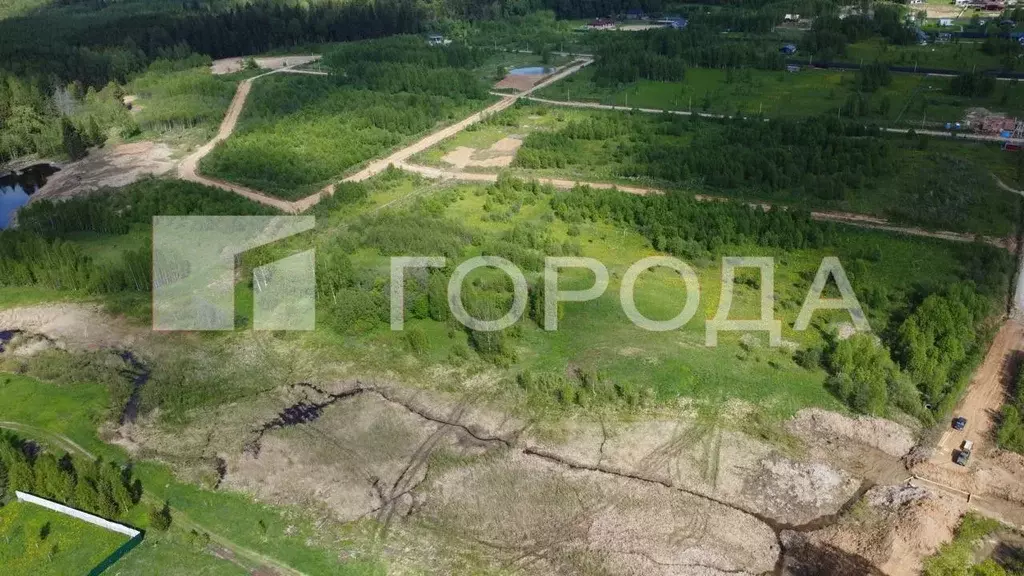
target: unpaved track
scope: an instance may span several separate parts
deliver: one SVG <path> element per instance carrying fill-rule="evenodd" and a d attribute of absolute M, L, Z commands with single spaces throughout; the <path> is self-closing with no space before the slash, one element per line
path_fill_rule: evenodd
<path fill-rule="evenodd" d="M 518 99 L 526 97 L 535 91 L 546 87 L 578 71 L 594 61 L 588 58 L 583 58 L 562 69 L 523 93 L 512 95 L 502 95 L 502 99 L 480 112 L 476 113 L 461 121 L 431 134 L 385 158 L 372 162 L 364 169 L 344 179 L 347 182 L 357 182 L 365 180 L 385 170 L 390 165 L 400 165 L 414 155 L 421 152 L 458 133 L 485 118 L 501 111 L 513 105 Z"/>
<path fill-rule="evenodd" d="M 967 418 L 967 424 L 962 432 L 949 427 L 943 435 L 931 463 L 957 474 L 969 474 L 972 468 L 959 466 L 953 462 L 954 453 L 965 439 L 971 439 L 975 445 L 971 460 L 971 464 L 984 457 L 992 445 L 992 438 L 1000 410 L 1005 401 L 1009 383 L 1015 371 L 1017 358 L 1024 350 L 1024 324 L 1011 319 L 1004 324 L 996 336 L 982 364 L 974 375 L 967 393 L 956 409 L 955 414 Z"/>
<path fill-rule="evenodd" d="M 528 90 L 514 95 L 501 95 L 501 100 L 459 122 L 432 133 L 384 158 L 371 162 L 360 171 L 343 179 L 344 182 L 362 182 L 382 172 L 392 165 L 430 178 L 492 183 L 498 180 L 496 174 L 451 171 L 410 164 L 407 160 L 493 114 L 508 108 L 521 98 L 549 104 L 585 108 L 662 113 L 662 110 L 614 106 L 583 102 L 568 102 L 533 97 L 532 94 L 578 71 L 594 61 L 589 57 L 581 57 Z M 234 130 L 251 88 L 253 81 L 273 73 L 291 73 L 324 75 L 328 73 L 294 69 L 297 65 L 276 69 L 243 81 L 239 86 L 216 136 L 182 161 L 177 170 L 180 178 L 232 192 L 287 213 L 302 213 L 316 205 L 324 197 L 334 193 L 335 187 L 332 183 L 315 194 L 293 202 L 273 197 L 253 189 L 221 180 L 200 175 L 198 169 L 199 162 L 220 142 L 230 137 Z M 978 236 L 970 234 L 945 231 L 930 231 L 919 228 L 894 225 L 883 219 L 858 214 L 829 211 L 825 212 L 812 212 L 812 218 L 823 221 L 832 221 L 860 227 L 960 242 L 974 242 Z M 538 182 L 566 190 L 580 184 L 599 189 L 614 189 L 633 194 L 664 193 L 655 188 L 551 178 L 537 178 Z M 984 237 L 985 242 L 1011 251 L 1015 248 L 1013 241 L 1004 238 Z M 718 197 L 697 195 L 698 200 L 724 200 Z M 998 184 L 1008 191 L 1020 193 L 1004 184 L 996 177 Z M 947 136 L 944 132 L 919 131 L 919 133 Z M 722 117 L 714 114 L 695 113 L 705 117 Z M 685 111 L 668 111 L 673 114 L 690 115 Z M 766 203 L 756 203 L 766 209 L 772 206 Z M 902 129 L 886 129 L 897 132 Z"/>
<path fill-rule="evenodd" d="M 252 564 L 262 568 L 271 568 L 277 573 L 289 576 L 306 576 L 305 574 L 279 561 L 233 542 L 213 532 L 193 521 L 184 513 L 172 507 L 171 509 L 174 526 L 184 530 L 193 530 L 208 534 L 212 542 L 247 560 Z M 94 461 L 96 456 L 66 436 L 35 426 L 16 422 L 0 421 L 0 429 L 6 429 L 25 434 L 73 454 L 79 455 Z M 144 492 L 143 499 L 151 505 L 163 505 L 161 500 Z M 228 559 L 247 569 L 252 566 Z"/>
<path fill-rule="evenodd" d="M 920 228 L 896 225 L 877 217 L 851 213 L 827 211 L 810 212 L 814 220 L 835 222 L 863 228 L 882 230 L 915 236 L 962 242 L 975 242 L 978 236 L 971 234 L 946 231 L 931 231 Z M 400 162 L 395 167 L 430 178 L 439 179 L 448 179 L 461 181 L 495 183 L 499 174 L 490 173 L 455 171 Z M 640 195 L 655 194 L 663 194 L 664 191 L 656 188 L 542 177 L 530 179 L 561 189 L 570 189 L 578 185 L 588 186 L 595 189 L 616 189 L 623 192 Z M 994 237 L 981 237 L 985 242 L 1004 249 L 1013 250 L 1016 244 L 1010 239 Z M 704 195 L 695 195 L 696 199 L 702 201 L 728 201 L 728 198 Z M 749 204 L 768 210 L 773 206 L 767 203 L 757 202 Z"/>
<path fill-rule="evenodd" d="M 235 193 L 259 203 L 270 206 L 287 213 L 296 213 L 293 203 L 269 196 L 258 191 L 239 185 L 200 175 L 198 171 L 198 166 L 201 160 L 220 142 L 227 139 L 234 131 L 254 80 L 279 72 L 275 70 L 245 80 L 240 83 L 232 100 L 216 136 L 184 159 L 178 166 L 178 174 L 179 178 Z"/>

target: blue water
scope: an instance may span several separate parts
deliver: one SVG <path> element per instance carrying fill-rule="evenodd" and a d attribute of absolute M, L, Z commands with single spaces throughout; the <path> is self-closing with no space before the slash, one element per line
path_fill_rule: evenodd
<path fill-rule="evenodd" d="M 525 67 L 521 68 L 512 69 L 509 73 L 512 75 L 542 75 L 550 72 L 553 70 L 551 68 L 539 67 Z"/>
<path fill-rule="evenodd" d="M 28 203 L 31 195 L 36 192 L 58 168 L 46 164 L 39 164 L 27 168 L 21 171 L 0 175 L 0 230 L 8 228 L 13 215 L 21 207 Z"/>

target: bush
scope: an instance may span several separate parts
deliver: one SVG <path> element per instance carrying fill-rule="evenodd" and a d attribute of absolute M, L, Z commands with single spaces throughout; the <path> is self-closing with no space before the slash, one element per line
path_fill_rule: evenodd
<path fill-rule="evenodd" d="M 169 529 L 172 523 L 172 519 L 168 503 L 166 502 L 160 507 L 153 506 L 148 511 L 149 526 L 153 529 L 160 531 L 165 531 Z"/>

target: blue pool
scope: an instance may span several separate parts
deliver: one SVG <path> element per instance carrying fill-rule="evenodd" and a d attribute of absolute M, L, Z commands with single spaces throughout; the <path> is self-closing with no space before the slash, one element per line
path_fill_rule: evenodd
<path fill-rule="evenodd" d="M 18 209 L 28 203 L 30 196 L 38 190 L 45 183 L 47 178 L 59 169 L 48 164 L 37 164 L 22 170 L 0 175 L 0 230 L 7 228 L 10 224 L 11 218 Z"/>
<path fill-rule="evenodd" d="M 509 73 L 512 75 L 542 75 L 547 74 L 553 71 L 553 69 L 544 67 L 536 66 L 538 67 L 525 67 L 512 69 Z"/>

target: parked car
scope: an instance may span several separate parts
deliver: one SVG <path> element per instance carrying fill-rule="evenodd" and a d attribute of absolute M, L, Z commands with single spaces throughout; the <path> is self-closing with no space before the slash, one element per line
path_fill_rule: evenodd
<path fill-rule="evenodd" d="M 961 416 L 957 416 L 959 417 L 954 418 L 952 422 L 952 427 L 956 430 L 962 430 L 966 427 L 967 419 Z"/>

